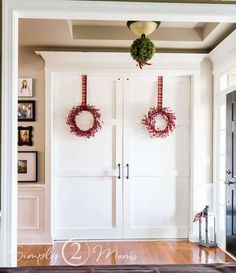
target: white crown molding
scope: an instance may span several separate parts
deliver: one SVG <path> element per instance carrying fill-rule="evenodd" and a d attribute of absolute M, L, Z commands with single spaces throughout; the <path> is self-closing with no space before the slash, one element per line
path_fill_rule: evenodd
<path fill-rule="evenodd" d="M 91 69 L 96 69 L 98 68 L 111 70 L 112 69 L 128 69 L 132 71 L 141 71 L 136 66 L 135 62 L 132 58 L 129 53 L 114 53 L 80 52 L 70 52 L 48 51 L 36 51 L 36 54 L 41 56 L 45 61 L 45 68 L 48 69 L 56 68 L 71 69 L 77 69 L 80 67 Z M 196 70 L 200 69 L 200 64 L 202 60 L 208 56 L 207 54 L 191 54 L 169 53 L 157 53 L 154 57 L 150 62 L 152 65 L 142 70 L 148 72 L 159 69 L 166 70 L 179 70 L 184 68 L 184 70 Z"/>
<path fill-rule="evenodd" d="M 214 74 L 217 73 L 226 73 L 230 68 L 235 67 L 236 67 L 236 30 L 235 30 L 227 37 L 215 48 L 208 54 L 210 58 L 213 63 L 214 70 Z"/>
<path fill-rule="evenodd" d="M 31 0 L 13 0 L 5 1 L 11 3 L 15 8 L 19 7 L 18 13 L 19 17 L 27 18 L 72 19 L 101 20 L 101 18 L 105 20 L 152 20 L 167 21 L 181 21 L 192 22 L 235 22 L 235 17 L 236 5 L 232 4 L 222 4 L 218 5 L 214 4 L 206 4 L 162 3 L 128 2 L 98 1 L 76 1 L 50 0 L 52 1 L 44 0 L 39 1 Z"/>

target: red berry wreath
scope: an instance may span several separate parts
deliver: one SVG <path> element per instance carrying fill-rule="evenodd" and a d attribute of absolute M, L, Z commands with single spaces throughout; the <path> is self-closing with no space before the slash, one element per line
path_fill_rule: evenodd
<path fill-rule="evenodd" d="M 146 114 L 142 120 L 142 123 L 146 128 L 148 132 L 151 137 L 159 137 L 163 138 L 167 137 L 170 133 L 172 133 L 175 128 L 175 123 L 176 119 L 175 115 L 171 110 L 171 109 L 167 107 L 163 108 L 162 105 L 162 93 L 163 81 L 163 77 L 159 76 L 161 77 L 158 77 L 158 106 L 157 108 L 151 107 L 147 115 Z M 156 119 L 159 115 L 164 119 L 166 123 L 166 127 L 162 130 L 156 126 Z"/>
<path fill-rule="evenodd" d="M 152 107 L 149 111 L 147 115 L 146 114 L 142 120 L 142 124 L 145 125 L 145 126 L 151 137 L 159 137 L 164 138 L 168 136 L 174 130 L 175 126 L 175 122 L 176 118 L 174 114 L 169 108 L 165 108 L 159 109 Z M 161 115 L 162 117 L 166 122 L 166 126 L 164 130 L 159 129 L 156 125 L 156 119 L 158 115 Z"/>
<path fill-rule="evenodd" d="M 66 124 L 70 126 L 70 132 L 75 134 L 76 136 L 89 138 L 94 136 L 102 127 L 101 115 L 99 112 L 100 110 L 95 108 L 95 106 L 89 105 L 87 105 L 87 76 L 83 74 L 82 79 L 82 104 L 77 106 L 75 106 L 71 109 L 67 118 L 67 120 Z M 83 130 L 79 128 L 76 121 L 76 117 L 84 111 L 90 112 L 93 117 L 93 126 L 87 130 Z"/>
<path fill-rule="evenodd" d="M 67 119 L 67 123 L 70 127 L 70 131 L 76 135 L 80 137 L 88 137 L 86 138 L 94 137 L 95 133 L 99 131 L 102 127 L 101 125 L 102 123 L 100 119 L 101 115 L 95 107 L 91 105 L 77 105 L 79 106 L 75 106 L 71 109 Z M 86 130 L 86 131 L 79 128 L 76 121 L 76 118 L 82 111 L 86 111 L 91 113 L 93 117 L 93 125 L 90 129 Z"/>

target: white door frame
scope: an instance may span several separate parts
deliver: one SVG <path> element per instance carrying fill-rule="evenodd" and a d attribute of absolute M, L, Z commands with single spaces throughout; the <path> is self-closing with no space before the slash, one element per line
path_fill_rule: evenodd
<path fill-rule="evenodd" d="M 224 140 L 226 144 L 226 134 L 223 139 L 219 136 L 220 122 L 221 122 L 220 117 L 219 108 L 223 103 L 226 107 L 226 98 L 227 94 L 232 92 L 236 90 L 236 85 L 228 86 L 223 89 L 220 85 L 221 77 L 228 74 L 232 70 L 236 68 L 236 47 L 235 43 L 236 39 L 236 30 L 228 36 L 228 37 L 209 54 L 210 58 L 214 65 L 213 73 L 214 75 L 214 124 L 213 141 L 214 145 L 213 154 L 213 171 L 215 210 L 217 214 L 218 230 L 217 243 L 222 249 L 226 250 L 226 193 L 225 191 L 227 186 L 224 184 L 224 180 L 220 176 L 221 171 L 225 174 L 226 164 L 226 160 L 225 160 L 219 164 L 220 146 Z M 220 155 L 226 157 L 226 152 Z M 224 54 L 222 56 L 222 50 L 224 50 Z"/>
<path fill-rule="evenodd" d="M 64 19 L 68 19 L 105 20 L 152 20 L 175 21 L 192 21 L 215 22 L 219 21 L 226 22 L 235 22 L 236 5 L 232 4 L 185 4 L 163 3 L 145 3 L 123 2 L 122 4 L 118 2 L 96 2 L 61 0 L 43 0 L 39 1 L 31 0 L 3 0 L 3 30 L 2 59 L 3 63 L 2 68 L 2 152 L 1 156 L 2 160 L 1 172 L 2 186 L 1 206 L 2 210 L 1 250 L 2 255 L 0 265 L 8 266 L 12 266 L 16 265 L 17 244 L 17 170 L 16 166 L 17 156 L 17 88 L 18 62 L 18 18 Z M 196 147 L 192 150 L 197 152 Z M 197 176 L 197 167 L 195 176 Z"/>

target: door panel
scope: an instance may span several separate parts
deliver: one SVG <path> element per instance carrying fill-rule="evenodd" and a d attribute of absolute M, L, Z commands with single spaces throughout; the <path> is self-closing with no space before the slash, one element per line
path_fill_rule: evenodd
<path fill-rule="evenodd" d="M 124 133 L 124 165 L 129 164 L 129 179 L 124 179 L 124 216 L 125 232 L 124 236 L 127 238 L 135 238 L 139 237 L 148 238 L 187 238 L 189 226 L 189 206 L 185 206 L 189 203 L 190 181 L 189 177 L 190 161 L 190 91 L 190 77 L 178 77 L 164 78 L 164 97 L 163 106 L 170 106 L 176 114 L 177 120 L 177 127 L 174 133 L 165 139 L 155 139 L 150 137 L 141 122 L 143 115 L 146 114 L 151 106 L 156 106 L 157 100 L 157 76 L 142 76 L 132 78 L 125 79 L 125 100 Z M 126 172 L 127 168 L 123 170 Z"/>
<path fill-rule="evenodd" d="M 54 210 L 55 220 L 54 231 L 55 239 L 66 239 L 70 238 L 85 239 L 142 238 L 187 238 L 189 226 L 189 202 L 190 183 L 189 179 L 190 159 L 189 155 L 190 147 L 190 77 L 172 77 L 164 82 L 164 106 L 170 106 L 177 115 L 177 127 L 174 134 L 165 139 L 151 139 L 141 123 L 141 119 L 151 106 L 156 106 L 157 89 L 157 76 L 124 77 L 120 79 L 110 76 L 88 76 L 88 102 L 100 108 L 104 124 L 102 129 L 94 138 L 87 140 L 70 134 L 65 119 L 71 107 L 81 101 L 81 75 L 64 75 L 55 76 L 54 105 L 54 178 L 55 205 Z M 118 179 L 118 163 L 121 164 L 121 179 Z"/>
<path fill-rule="evenodd" d="M 226 141 L 227 146 L 226 151 L 227 151 L 226 160 L 226 188 L 227 186 L 226 193 L 226 211 L 226 248 L 228 252 L 235 256 L 236 256 L 236 158 L 236 100 L 236 91 L 235 91 L 227 95 L 227 116 L 226 123 L 227 137 Z"/>
<path fill-rule="evenodd" d="M 55 85 L 54 94 L 54 135 L 53 139 L 54 147 L 54 205 L 54 235 L 55 239 L 62 239 L 75 238 L 80 239 L 113 238 L 122 238 L 122 186 L 121 179 L 117 179 L 118 173 L 117 164 L 121 164 L 122 142 L 122 92 L 123 94 L 122 84 L 119 80 L 112 76 L 92 75 L 88 75 L 88 104 L 94 105 L 101 110 L 102 119 L 104 122 L 102 130 L 98 132 L 94 138 L 88 139 L 78 137 L 70 133 L 68 125 L 66 125 L 66 118 L 70 109 L 81 102 L 81 75 L 70 75 L 65 74 L 56 76 L 54 80 Z M 81 117 L 80 124 L 85 123 L 87 119 Z"/>

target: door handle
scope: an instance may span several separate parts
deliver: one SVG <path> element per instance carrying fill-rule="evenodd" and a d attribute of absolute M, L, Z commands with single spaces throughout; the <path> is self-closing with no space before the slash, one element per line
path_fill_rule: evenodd
<path fill-rule="evenodd" d="M 226 180 L 224 183 L 224 184 L 229 185 L 231 184 L 229 180 Z"/>
<path fill-rule="evenodd" d="M 127 172 L 126 179 L 129 179 L 129 164 L 126 164 Z"/>
<path fill-rule="evenodd" d="M 227 185 L 236 184 L 236 182 L 232 182 L 227 179 L 227 180 L 223 183 Z"/>
<path fill-rule="evenodd" d="M 227 169 L 226 172 L 226 174 L 231 174 L 231 173 L 230 169 Z"/>
<path fill-rule="evenodd" d="M 121 166 L 119 162 L 118 167 L 118 179 L 121 179 L 121 170 L 120 166 Z"/>

